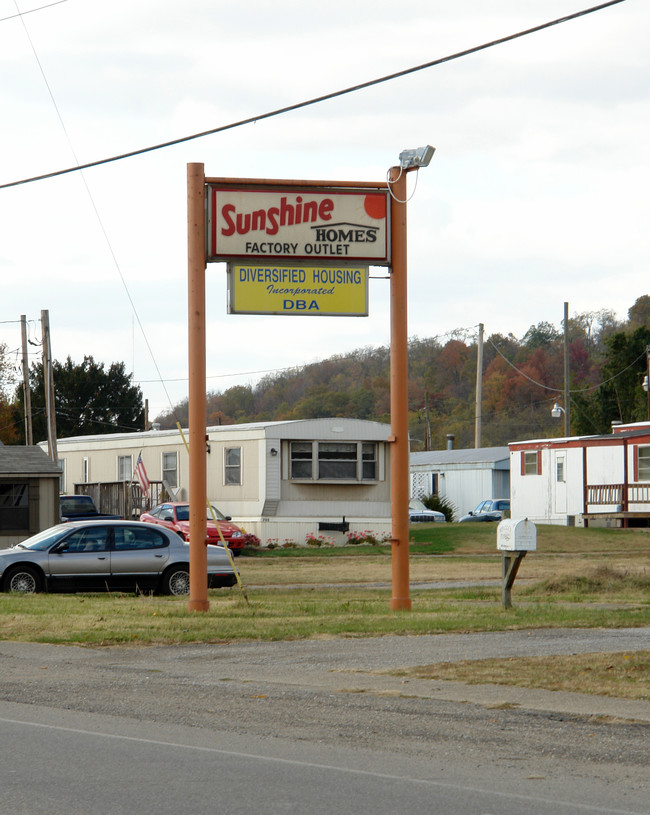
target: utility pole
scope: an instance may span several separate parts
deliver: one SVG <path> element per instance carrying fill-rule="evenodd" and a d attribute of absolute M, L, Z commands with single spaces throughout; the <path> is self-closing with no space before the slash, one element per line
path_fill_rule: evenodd
<path fill-rule="evenodd" d="M 55 405 L 51 349 L 49 318 L 49 310 L 41 310 L 43 368 L 44 374 L 45 398 L 48 439 L 48 454 L 54 463 L 58 464 Z"/>
<path fill-rule="evenodd" d="M 569 361 L 568 326 L 569 305 L 567 301 L 564 304 L 564 408 L 565 430 L 565 437 L 571 436 L 570 423 L 570 404 Z"/>
<path fill-rule="evenodd" d="M 476 397 L 475 420 L 475 449 L 481 448 L 482 416 L 482 380 L 483 358 L 484 326 L 481 322 L 479 328 L 477 351 Z"/>
<path fill-rule="evenodd" d="M 431 427 L 429 401 L 429 394 L 427 390 L 425 393 L 425 419 L 424 442 L 424 448 L 426 452 L 432 449 Z"/>
<path fill-rule="evenodd" d="M 647 368 L 646 379 L 647 405 L 647 418 L 650 422 L 650 345 L 646 345 L 646 358 Z"/>
<path fill-rule="evenodd" d="M 25 428 L 25 443 L 28 447 L 33 445 L 32 415 L 31 406 L 31 393 L 29 381 L 29 371 L 27 341 L 27 333 L 26 316 L 21 314 L 22 361 L 23 382 L 24 394 Z"/>

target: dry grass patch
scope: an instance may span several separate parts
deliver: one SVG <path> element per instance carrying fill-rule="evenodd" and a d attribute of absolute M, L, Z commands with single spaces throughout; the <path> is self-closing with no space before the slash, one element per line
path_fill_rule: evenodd
<path fill-rule="evenodd" d="M 380 553 L 361 557 L 311 558 L 254 559 L 242 558 L 238 563 L 244 583 L 250 586 L 284 586 L 372 584 L 389 584 L 391 580 L 391 562 L 390 549 Z M 552 581 L 567 577 L 577 577 L 589 571 L 605 566 L 628 576 L 650 575 L 650 558 L 631 553 L 609 554 L 597 553 L 583 554 L 545 554 L 539 551 L 528 554 L 521 566 L 518 579 L 520 585 L 523 580 Z M 501 579 L 502 557 L 496 550 L 492 553 L 481 556 L 414 555 L 410 558 L 410 577 L 413 582 L 476 581 Z"/>
<path fill-rule="evenodd" d="M 397 675 L 420 679 L 460 681 L 469 684 L 496 684 L 556 691 L 575 692 L 637 700 L 650 700 L 650 650 L 627 653 L 581 654 L 564 656 L 494 659 L 425 665 L 398 672 Z"/>

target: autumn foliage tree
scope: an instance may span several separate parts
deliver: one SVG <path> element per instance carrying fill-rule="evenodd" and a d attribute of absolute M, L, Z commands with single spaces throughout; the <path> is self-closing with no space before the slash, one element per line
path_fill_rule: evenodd
<path fill-rule="evenodd" d="M 328 416 L 390 421 L 390 382 L 388 347 L 360 349 L 313 364 L 265 376 L 256 386 L 239 386 L 208 394 L 207 424 L 314 418 Z M 645 364 L 644 347 L 650 340 L 650 297 L 643 295 L 630 309 L 628 322 L 618 322 L 610 309 L 574 315 L 567 327 L 569 357 L 572 431 L 576 433 L 608 433 L 612 420 L 635 421 L 644 418 L 645 392 L 640 388 Z M 546 321 L 530 327 L 520 339 L 511 334 L 489 334 L 483 348 L 482 446 L 493 446 L 527 438 L 560 436 L 564 431 L 563 423 L 551 417 L 551 406 L 564 400 L 564 332 Z M 445 448 L 447 433 L 454 433 L 457 447 L 474 447 L 477 335 L 475 331 L 457 331 L 446 338 L 411 338 L 409 345 L 409 373 L 408 396 L 412 449 L 422 449 L 426 439 L 433 449 Z M 164 426 L 172 426 L 186 414 L 186 400 L 169 413 L 158 418 Z"/>

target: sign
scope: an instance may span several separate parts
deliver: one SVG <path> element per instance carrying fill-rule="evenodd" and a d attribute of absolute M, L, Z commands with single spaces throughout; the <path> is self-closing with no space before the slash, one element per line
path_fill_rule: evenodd
<path fill-rule="evenodd" d="M 303 266 L 270 264 L 248 265 L 228 263 L 228 313 L 301 315 L 352 316 L 368 316 L 368 267 Z"/>
<path fill-rule="evenodd" d="M 270 261 L 274 264 L 295 261 L 337 266 L 364 263 L 376 265 L 390 265 L 390 256 L 388 214 L 388 191 L 384 188 L 360 188 L 341 191 L 337 189 L 287 187 L 282 188 L 223 187 L 207 183 L 207 261 L 244 260 Z"/>

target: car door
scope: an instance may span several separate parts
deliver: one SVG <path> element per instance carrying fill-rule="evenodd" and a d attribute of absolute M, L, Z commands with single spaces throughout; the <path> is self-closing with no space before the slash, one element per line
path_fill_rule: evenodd
<path fill-rule="evenodd" d="M 111 555 L 111 567 L 110 582 L 113 589 L 154 588 L 158 585 L 162 573 L 170 558 L 170 539 L 160 530 L 146 524 L 135 524 L 116 527 Z"/>
<path fill-rule="evenodd" d="M 77 528 L 61 542 L 51 549 L 48 556 L 48 587 L 55 591 L 105 590 L 110 576 L 110 545 L 111 531 L 109 526 L 93 525 Z"/>

